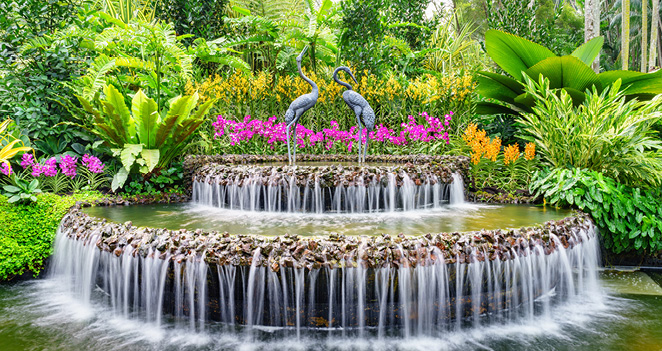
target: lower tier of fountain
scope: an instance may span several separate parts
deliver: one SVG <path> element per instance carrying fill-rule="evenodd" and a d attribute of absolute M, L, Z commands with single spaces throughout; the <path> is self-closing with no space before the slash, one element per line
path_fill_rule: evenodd
<path fill-rule="evenodd" d="M 360 236 L 330 235 L 325 237 L 233 235 L 215 232 L 138 228 L 129 223 L 119 224 L 91 217 L 77 209 L 73 209 L 63 220 L 56 242 L 52 274 L 84 301 L 91 301 L 95 287 L 100 288 L 113 311 L 127 318 L 140 318 L 160 326 L 164 320 L 173 320 L 194 330 L 203 330 L 210 321 L 253 327 L 275 327 L 295 330 L 297 334 L 322 328 L 360 335 L 373 331 L 380 335 L 427 336 L 503 320 L 514 320 L 549 313 L 555 303 L 573 299 L 586 293 L 588 287 L 597 284 L 598 246 L 594 226 L 586 216 L 577 215 L 529 228 L 446 234 Z"/>

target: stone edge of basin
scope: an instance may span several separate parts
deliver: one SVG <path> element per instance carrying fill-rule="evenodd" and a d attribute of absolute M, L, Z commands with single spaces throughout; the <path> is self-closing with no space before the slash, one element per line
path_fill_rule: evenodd
<path fill-rule="evenodd" d="M 325 267 L 332 268 L 361 265 L 366 268 L 393 267 L 412 267 L 431 264 L 442 258 L 446 263 L 466 263 L 488 260 L 509 260 L 517 256 L 532 254 L 535 244 L 539 244 L 546 255 L 555 251 L 558 244 L 569 249 L 583 240 L 579 232 L 584 229 L 588 237 L 594 235 L 594 223 L 587 214 L 579 212 L 560 220 L 547 222 L 534 226 L 512 229 L 485 230 L 460 233 L 443 233 L 412 236 L 398 235 L 349 236 L 332 234 L 324 237 L 306 237 L 291 235 L 271 237 L 255 235 L 235 235 L 228 233 L 168 229 L 137 227 L 128 222 L 121 224 L 94 217 L 81 211 L 81 207 L 92 206 L 81 202 L 71 208 L 62 220 L 60 229 L 69 239 L 91 241 L 101 250 L 120 256 L 129 245 L 133 247 L 133 255 L 150 256 L 181 262 L 191 259 L 202 259 L 211 264 L 242 266 L 260 265 L 267 266 L 276 272 L 280 267 L 315 268 Z M 110 205 L 102 202 L 96 205 Z"/>

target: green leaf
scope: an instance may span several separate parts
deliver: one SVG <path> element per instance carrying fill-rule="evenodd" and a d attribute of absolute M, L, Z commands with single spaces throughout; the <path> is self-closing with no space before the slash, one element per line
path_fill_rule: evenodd
<path fill-rule="evenodd" d="M 628 238 L 629 236 L 629 239 L 634 239 L 634 238 L 639 236 L 641 233 L 641 231 L 640 230 L 630 231 Z"/>
<path fill-rule="evenodd" d="M 485 97 L 491 98 L 511 103 L 514 103 L 514 98 L 523 93 L 524 87 L 521 83 L 511 78 L 505 76 L 487 72 L 479 72 L 476 78 L 478 85 L 477 91 Z"/>
<path fill-rule="evenodd" d="M 127 170 L 123 167 L 114 175 L 111 186 L 111 189 L 114 193 L 115 191 L 123 186 L 127 179 L 129 174 Z"/>
<path fill-rule="evenodd" d="M 120 157 L 122 163 L 124 167 L 129 171 L 131 167 L 135 162 L 136 158 L 140 153 L 143 149 L 142 144 L 125 144 L 121 152 Z"/>
<path fill-rule="evenodd" d="M 540 45 L 511 34 L 496 30 L 488 30 L 485 35 L 485 47 L 492 60 L 504 70 L 517 80 L 523 80 L 522 72 L 527 70 L 541 61 L 547 58 L 556 56 L 552 51 Z"/>
<path fill-rule="evenodd" d="M 143 93 L 141 88 L 135 95 L 132 102 L 132 111 L 139 137 L 139 142 L 149 149 L 155 147 L 156 131 L 159 120 L 158 108 L 157 104 L 153 99 L 149 98 Z"/>
<path fill-rule="evenodd" d="M 20 195 L 15 195 L 13 196 L 8 199 L 8 203 L 15 203 L 21 200 L 21 199 Z"/>
<path fill-rule="evenodd" d="M 588 66 L 573 56 L 567 55 L 560 57 L 551 57 L 543 60 L 525 71 L 528 76 L 535 80 L 541 75 L 548 79 L 550 84 L 550 89 L 569 88 L 582 92 L 594 85 L 599 88 L 602 86 L 597 74 Z"/>
<path fill-rule="evenodd" d="M 579 47 L 573 51 L 571 55 L 577 57 L 581 61 L 590 67 L 592 65 L 603 46 L 604 42 L 604 37 L 599 36 L 590 40 Z"/>
<path fill-rule="evenodd" d="M 505 114 L 518 115 L 519 113 L 513 109 L 502 105 L 490 102 L 485 102 L 483 101 L 476 104 L 476 113 L 481 115 L 500 114 Z"/>
<path fill-rule="evenodd" d="M 167 113 L 166 118 L 176 117 L 177 123 L 181 123 L 182 120 L 188 118 L 190 113 L 197 103 L 197 92 L 195 104 L 191 104 L 192 100 L 192 96 L 181 96 L 174 98 Z"/>
<path fill-rule="evenodd" d="M 6 185 L 2 188 L 6 191 L 12 193 L 20 192 L 21 190 L 21 189 L 15 186 L 11 185 Z"/>
<path fill-rule="evenodd" d="M 145 162 L 145 166 L 147 167 L 147 172 L 151 172 L 157 165 L 160 157 L 159 150 L 160 149 L 143 149 L 141 153 L 142 157 L 142 158 Z"/>
<path fill-rule="evenodd" d="M 235 5 L 236 6 L 232 6 L 232 10 L 243 16 L 247 16 L 251 15 L 251 11 L 245 8 L 240 7 Z"/>
<path fill-rule="evenodd" d="M 631 71 L 610 71 L 601 73 L 598 76 L 604 86 L 610 85 L 620 78 L 621 80 L 621 90 L 624 90 L 627 95 L 640 94 L 651 94 L 653 95 L 662 94 L 662 70 L 651 73 L 646 73 Z"/>
<path fill-rule="evenodd" d="M 122 139 L 124 143 L 129 143 L 135 134 L 135 123 L 125 103 L 123 95 L 112 85 L 107 85 L 104 91 L 107 100 L 102 101 L 104 113 L 108 122 L 108 125 L 112 127 Z"/>

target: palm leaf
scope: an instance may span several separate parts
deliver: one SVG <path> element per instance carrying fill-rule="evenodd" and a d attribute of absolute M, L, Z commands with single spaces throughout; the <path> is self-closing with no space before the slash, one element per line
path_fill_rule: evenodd
<path fill-rule="evenodd" d="M 602 85 L 596 73 L 587 65 L 574 56 L 567 55 L 562 57 L 555 56 L 545 59 L 528 69 L 525 74 L 533 79 L 538 79 L 541 74 L 550 81 L 550 88 L 555 89 L 568 87 L 579 91 L 583 91 L 595 85 L 600 90 Z"/>
<path fill-rule="evenodd" d="M 604 43 L 604 37 L 600 36 L 592 39 L 582 45 L 573 51 L 571 55 L 576 57 L 585 64 L 589 66 L 594 62 L 597 56 L 600 52 Z"/>
<path fill-rule="evenodd" d="M 485 35 L 485 46 L 488 53 L 496 64 L 516 79 L 522 80 L 522 72 L 527 70 L 541 61 L 547 58 L 556 56 L 553 52 L 542 46 L 517 36 L 497 30 L 488 30 Z"/>
<path fill-rule="evenodd" d="M 662 94 L 662 70 L 657 71 L 652 73 L 644 73 L 632 71 L 614 71 L 604 72 L 598 75 L 599 78 L 603 85 L 608 85 L 621 78 L 621 89 L 625 91 L 627 95 L 642 94 L 646 94 L 653 95 Z"/>

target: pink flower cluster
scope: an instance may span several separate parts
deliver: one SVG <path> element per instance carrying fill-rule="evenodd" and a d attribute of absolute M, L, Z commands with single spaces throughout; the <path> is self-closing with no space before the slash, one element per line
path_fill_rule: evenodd
<path fill-rule="evenodd" d="M 427 125 L 418 124 L 415 118 L 410 115 L 407 122 L 401 124 L 402 130 L 390 129 L 382 124 L 376 127 L 374 131 L 369 132 L 364 128 L 360 137 L 363 143 L 368 137 L 371 142 L 378 142 L 395 145 L 407 145 L 413 142 L 423 142 L 444 141 L 449 144 L 449 135 L 447 129 L 452 119 L 453 111 L 444 116 L 443 120 L 429 116 L 428 112 L 424 112 L 420 114 L 425 120 Z M 213 125 L 215 132 L 214 138 L 219 138 L 228 135 L 232 146 L 238 145 L 258 137 L 263 139 L 274 149 L 276 143 L 286 143 L 286 126 L 284 122 L 276 123 L 276 115 L 265 121 L 254 119 L 249 115 L 239 122 L 227 119 L 219 115 Z M 326 128 L 319 132 L 315 132 L 301 125 L 297 125 L 297 138 L 296 143 L 298 148 L 314 147 L 319 143 L 323 144 L 326 149 L 330 150 L 336 143 L 343 144 L 351 152 L 353 146 L 359 139 L 359 132 L 356 126 L 352 127 L 348 130 L 341 130 L 336 120 L 330 122 L 330 128 Z"/>
<path fill-rule="evenodd" d="M 82 163 L 90 172 L 95 173 L 103 173 L 105 166 L 100 160 L 99 158 L 85 154 L 82 158 Z"/>
<path fill-rule="evenodd" d="M 11 165 L 7 162 L 2 162 L 0 166 L 0 173 L 1 173 L 7 176 L 10 176 L 13 172 L 11 168 Z"/>
<path fill-rule="evenodd" d="M 38 177 L 42 175 L 49 177 L 55 177 L 58 173 L 58 160 L 54 157 L 49 158 L 42 164 L 36 162 L 31 154 L 26 153 L 22 156 L 21 165 L 24 169 L 31 168 L 31 175 L 34 177 Z M 67 176 L 73 178 L 77 175 L 77 168 L 78 158 L 70 155 L 63 155 L 59 161 L 59 167 L 62 173 Z M 106 166 L 96 157 L 85 154 L 82 159 L 82 163 L 91 173 L 101 173 Z"/>

